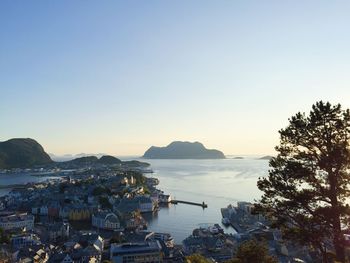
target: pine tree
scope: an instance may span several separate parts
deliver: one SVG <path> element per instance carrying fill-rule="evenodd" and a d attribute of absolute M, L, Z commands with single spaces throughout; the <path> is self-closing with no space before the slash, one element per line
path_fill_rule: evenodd
<path fill-rule="evenodd" d="M 280 145 L 276 147 L 277 157 L 271 159 L 269 175 L 265 178 L 259 178 L 258 188 L 264 192 L 257 208 L 271 219 L 273 226 L 278 227 L 283 231 L 285 237 L 296 241 L 304 245 L 311 245 L 323 255 L 323 262 L 327 262 L 327 248 L 330 244 L 336 255 L 336 259 L 341 262 L 345 262 L 344 243 L 342 227 L 348 227 L 350 211 L 346 201 L 349 196 L 350 170 L 350 151 L 349 147 L 350 129 L 350 111 L 342 109 L 340 104 L 334 105 L 320 101 L 313 105 L 310 113 L 307 117 L 304 113 L 298 113 L 289 120 L 289 125 L 284 129 L 280 130 Z"/>

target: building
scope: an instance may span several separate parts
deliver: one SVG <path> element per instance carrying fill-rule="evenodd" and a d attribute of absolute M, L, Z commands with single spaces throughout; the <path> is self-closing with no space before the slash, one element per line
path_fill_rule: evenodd
<path fill-rule="evenodd" d="M 72 221 L 85 221 L 90 220 L 91 214 L 90 210 L 88 207 L 81 205 L 76 205 L 72 207 L 71 208 L 69 211 L 68 219 Z"/>
<path fill-rule="evenodd" d="M 97 228 L 111 230 L 115 230 L 120 228 L 120 222 L 118 218 L 114 213 L 110 212 L 99 212 L 92 215 L 92 226 L 96 227 Z"/>
<path fill-rule="evenodd" d="M 34 225 L 34 216 L 32 215 L 28 215 L 27 213 L 24 213 L 20 214 L 16 214 L 4 216 L 0 217 L 0 227 L 4 230 L 10 230 L 14 229 L 25 228 L 28 230 L 33 229 Z"/>
<path fill-rule="evenodd" d="M 138 202 L 139 206 L 139 209 L 141 213 L 148 212 L 153 212 L 155 209 L 155 204 L 151 198 L 150 197 L 142 196 L 138 196 L 133 199 L 137 202 Z"/>
<path fill-rule="evenodd" d="M 43 216 L 47 216 L 48 214 L 48 206 L 46 205 L 42 205 L 39 209 L 39 215 Z"/>
<path fill-rule="evenodd" d="M 66 219 L 69 217 L 70 209 L 70 207 L 68 206 L 63 206 L 65 207 L 61 207 L 59 211 L 59 218 Z"/>
<path fill-rule="evenodd" d="M 60 205 L 58 201 L 53 201 L 48 204 L 48 216 L 53 218 L 57 218 L 59 217 Z"/>
<path fill-rule="evenodd" d="M 170 195 L 161 194 L 160 193 L 158 197 L 159 203 L 170 203 L 171 201 L 172 200 Z"/>
<path fill-rule="evenodd" d="M 20 235 L 15 235 L 11 237 L 11 244 L 12 248 L 17 249 L 34 246 L 35 245 L 40 245 L 41 243 L 39 238 L 34 234 L 18 234 Z"/>
<path fill-rule="evenodd" d="M 110 253 L 110 260 L 115 263 L 143 262 L 155 263 L 156 262 L 162 262 L 163 260 L 160 243 L 157 241 L 152 241 L 148 242 L 137 243 L 121 244 L 111 244 Z"/>
<path fill-rule="evenodd" d="M 252 210 L 253 206 L 253 204 L 249 202 L 245 202 L 241 201 L 242 202 L 237 202 L 237 206 L 239 210 L 246 212 L 244 213 L 250 214 Z"/>
<path fill-rule="evenodd" d="M 49 240 L 54 241 L 55 241 L 60 238 L 63 239 L 65 239 L 69 237 L 70 230 L 70 226 L 69 223 L 65 222 L 57 222 L 48 226 L 47 231 L 49 236 Z"/>
<path fill-rule="evenodd" d="M 0 211 L 4 210 L 6 208 L 5 204 L 6 203 L 0 200 Z"/>

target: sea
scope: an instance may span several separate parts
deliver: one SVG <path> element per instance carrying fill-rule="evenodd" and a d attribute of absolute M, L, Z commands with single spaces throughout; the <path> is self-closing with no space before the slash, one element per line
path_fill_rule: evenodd
<path fill-rule="evenodd" d="M 268 161 L 260 159 L 256 156 L 243 156 L 243 159 L 238 159 L 237 156 L 229 156 L 225 159 L 207 160 L 194 160 L 190 159 L 186 160 L 161 160 L 157 159 L 147 160 L 139 160 L 149 162 L 154 173 L 146 174 L 146 176 L 158 178 L 160 182 L 157 188 L 172 196 L 173 199 L 200 203 L 204 202 L 209 206 L 203 209 L 203 207 L 184 204 L 161 206 L 160 209 L 152 214 L 145 214 L 145 218 L 148 222 L 148 229 L 157 232 L 163 232 L 172 234 L 176 243 L 179 244 L 187 237 L 192 234 L 193 230 L 204 224 L 220 224 L 226 233 L 236 233 L 232 227 L 226 227 L 221 224 L 221 208 L 226 207 L 230 204 L 234 205 L 239 201 L 248 201 L 252 202 L 259 199 L 261 194 L 257 187 L 257 181 L 259 177 L 265 177 L 268 173 Z M 41 176 L 39 177 L 25 174 L 21 175 L 0 175 L 0 186 L 12 184 L 17 184 L 36 181 L 36 182 L 45 180 L 52 177 Z M 11 188 L 0 188 L 0 196 L 5 194 L 11 190 Z"/>
<path fill-rule="evenodd" d="M 236 205 L 238 201 L 248 201 L 253 202 L 261 197 L 261 193 L 257 186 L 257 179 L 268 175 L 268 161 L 260 159 L 255 156 L 246 156 L 242 159 L 238 159 L 234 156 L 230 156 L 226 159 L 212 160 L 146 160 L 150 163 L 154 173 L 147 175 L 158 178 L 160 181 L 158 188 L 164 191 L 165 194 L 170 194 L 174 199 L 208 204 L 208 208 L 203 209 L 203 207 L 184 204 L 172 205 L 165 207 L 161 207 L 158 212 L 146 217 L 148 221 L 150 230 L 160 232 L 166 232 L 171 233 L 174 238 L 176 243 L 180 243 L 187 237 L 192 234 L 193 230 L 204 224 L 219 224 L 228 233 L 236 233 L 232 227 L 226 227 L 221 224 L 221 208 L 227 207 L 230 204 Z"/>

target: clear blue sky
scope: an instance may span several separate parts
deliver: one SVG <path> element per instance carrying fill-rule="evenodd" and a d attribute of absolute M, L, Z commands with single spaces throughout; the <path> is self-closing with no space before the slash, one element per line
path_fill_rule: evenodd
<path fill-rule="evenodd" d="M 321 98 L 350 108 L 350 1 L 277 1 L 187 1 L 25 1 L 3 0 L 0 4 L 0 140 L 16 137 L 30 137 L 39 141 L 48 152 L 58 154 L 88 152 L 100 152 L 121 155 L 141 154 L 151 145 L 164 145 L 174 140 L 200 141 L 210 148 L 218 148 L 229 154 L 269 154 L 278 142 L 278 130 L 286 125 L 288 117 L 299 111 L 308 111 L 313 103 Z"/>

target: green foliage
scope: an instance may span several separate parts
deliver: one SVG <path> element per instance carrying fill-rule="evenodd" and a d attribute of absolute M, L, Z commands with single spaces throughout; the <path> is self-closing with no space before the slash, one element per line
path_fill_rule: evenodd
<path fill-rule="evenodd" d="M 10 240 L 10 239 L 9 235 L 6 234 L 2 228 L 0 228 L 0 244 L 7 243 L 5 244 L 9 244 Z"/>
<path fill-rule="evenodd" d="M 186 258 L 185 262 L 188 263 L 210 263 L 212 262 L 203 256 L 199 254 L 193 254 L 191 255 L 186 257 Z"/>
<path fill-rule="evenodd" d="M 112 207 L 112 206 L 108 200 L 108 198 L 101 196 L 99 198 L 99 202 L 103 209 L 107 209 L 105 208 L 111 209 Z"/>
<path fill-rule="evenodd" d="M 143 189 L 145 194 L 151 194 L 151 192 L 148 187 L 147 185 L 143 185 Z"/>
<path fill-rule="evenodd" d="M 64 192 L 68 185 L 64 183 L 61 183 L 59 186 L 59 193 L 64 193 Z"/>
<path fill-rule="evenodd" d="M 325 103 L 321 101 L 312 106 L 312 110 L 308 116 L 303 113 L 298 113 L 289 120 L 289 125 L 284 129 L 280 130 L 280 145 L 276 147 L 277 157 L 270 160 L 270 167 L 269 176 L 265 178 L 259 178 L 258 187 L 264 194 L 257 207 L 259 211 L 263 213 L 271 219 L 273 226 L 281 228 L 286 238 L 299 242 L 300 244 L 311 245 L 316 249 L 326 258 L 325 240 L 330 240 L 333 244 L 339 261 L 344 262 L 344 243 L 340 225 L 349 226 L 350 209 L 345 201 L 349 196 L 349 190 L 350 176 L 349 172 L 350 164 L 350 151 L 349 147 L 350 131 L 350 110 L 343 110 L 339 104 L 333 106 L 329 103 Z"/>
<path fill-rule="evenodd" d="M 225 262 L 226 263 L 278 263 L 277 259 L 269 255 L 267 246 L 263 243 L 260 243 L 255 240 L 250 240 L 241 244 L 238 248 L 236 255 L 236 257 L 230 260 Z"/>
<path fill-rule="evenodd" d="M 111 194 L 110 189 L 107 188 L 102 186 L 99 186 L 95 187 L 92 193 L 94 196 L 98 196 L 104 194 Z"/>
<path fill-rule="evenodd" d="M 123 243 L 127 242 L 127 241 L 124 235 L 115 235 L 111 238 L 110 243 Z"/>

